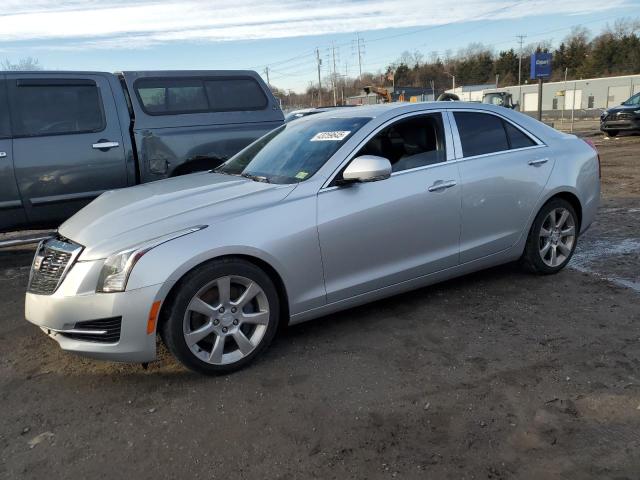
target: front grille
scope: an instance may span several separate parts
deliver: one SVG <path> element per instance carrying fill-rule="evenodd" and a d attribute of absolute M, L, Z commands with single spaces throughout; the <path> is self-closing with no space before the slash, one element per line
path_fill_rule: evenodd
<path fill-rule="evenodd" d="M 28 290 L 31 293 L 43 295 L 50 295 L 54 293 L 64 278 L 64 276 L 81 250 L 81 246 L 71 243 L 64 239 L 56 238 L 47 240 L 39 245 L 32 266 L 29 283 Z"/>
<path fill-rule="evenodd" d="M 605 116 L 604 115 L 603 121 L 607 121 L 614 122 L 620 120 L 633 120 L 634 118 L 634 114 L 629 112 L 620 112 L 616 113 L 612 113 Z"/>
<path fill-rule="evenodd" d="M 122 317 L 113 317 L 104 319 L 78 322 L 74 326 L 73 330 L 68 332 L 61 331 L 60 334 L 68 338 L 85 341 L 104 343 L 117 343 L 120 337 Z"/>

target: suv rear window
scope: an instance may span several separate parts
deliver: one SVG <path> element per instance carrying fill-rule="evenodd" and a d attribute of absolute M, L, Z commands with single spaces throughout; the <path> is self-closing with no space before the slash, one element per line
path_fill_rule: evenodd
<path fill-rule="evenodd" d="M 150 78 L 137 80 L 134 85 L 135 90 L 144 111 L 151 115 L 163 115 L 231 111 L 261 110 L 267 107 L 268 100 L 259 84 L 253 78 L 208 78 L 174 79 L 170 78 L 154 79 Z"/>
<path fill-rule="evenodd" d="M 96 84 L 91 80 L 72 80 L 52 79 L 50 84 L 45 78 L 36 80 L 17 80 L 15 84 L 11 84 L 10 104 L 12 117 L 13 136 L 40 136 L 97 132 L 105 129 L 105 121 L 100 94 Z"/>

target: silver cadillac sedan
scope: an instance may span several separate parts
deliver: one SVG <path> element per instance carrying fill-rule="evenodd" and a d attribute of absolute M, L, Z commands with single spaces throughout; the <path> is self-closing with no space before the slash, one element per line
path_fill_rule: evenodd
<path fill-rule="evenodd" d="M 508 109 L 480 104 L 449 102 L 445 103 L 391 104 L 331 111 L 283 125 L 258 140 L 216 169 L 105 193 L 59 227 L 58 235 L 40 245 L 35 255 L 26 296 L 26 318 L 58 342 L 62 349 L 101 359 L 147 363 L 155 358 L 157 333 L 177 359 L 190 369 L 207 374 L 230 372 L 247 365 L 267 349 L 280 324 L 293 324 L 506 262 L 519 261 L 534 274 L 555 274 L 569 263 L 579 236 L 593 222 L 599 202 L 600 184 L 599 157 L 592 145 Z"/>

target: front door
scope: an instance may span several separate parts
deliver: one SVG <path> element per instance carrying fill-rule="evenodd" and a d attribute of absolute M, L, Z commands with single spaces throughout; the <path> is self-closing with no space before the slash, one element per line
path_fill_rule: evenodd
<path fill-rule="evenodd" d="M 12 119 L 14 162 L 17 182 L 29 222 L 56 225 L 63 221 L 104 191 L 127 186 L 123 140 L 113 95 L 107 78 L 101 75 L 47 74 L 8 74 L 7 79 Z"/>
<path fill-rule="evenodd" d="M 9 114 L 4 76 L 0 76 L 0 231 L 12 229 L 26 222 L 26 218 L 15 179 Z"/>
<path fill-rule="evenodd" d="M 401 119 L 374 135 L 354 157 L 364 154 L 383 156 L 392 162 L 393 172 L 390 178 L 374 182 L 330 187 L 318 193 L 318 227 L 328 299 L 330 303 L 429 274 L 458 264 L 460 225 L 460 193 L 457 164 L 447 163 L 445 132 L 442 116 L 438 113 Z"/>

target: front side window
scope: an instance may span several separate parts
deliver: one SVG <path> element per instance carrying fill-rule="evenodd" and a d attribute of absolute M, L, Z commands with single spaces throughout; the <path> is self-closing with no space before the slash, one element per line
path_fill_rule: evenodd
<path fill-rule="evenodd" d="M 446 155 L 442 115 L 438 113 L 413 117 L 399 121 L 377 133 L 355 156 L 374 155 L 386 158 L 391 162 L 393 172 L 401 171 L 439 163 L 446 161 Z"/>
<path fill-rule="evenodd" d="M 478 112 L 454 112 L 454 116 L 458 129 L 464 157 L 495 153 L 512 149 L 524 148 L 537 145 L 531 138 L 513 125 L 497 116 Z"/>
<path fill-rule="evenodd" d="M 142 106 L 146 113 L 153 115 L 163 115 L 231 111 L 262 110 L 268 106 L 268 100 L 259 84 L 252 78 L 185 78 L 181 79 L 167 78 L 156 79 L 150 78 L 136 80 L 134 87 Z"/>
<path fill-rule="evenodd" d="M 233 175 L 240 175 L 260 181 L 272 183 L 296 183 L 306 180 L 316 173 L 349 138 L 371 119 L 363 117 L 343 118 L 321 118 L 314 116 L 306 119 L 282 125 L 254 142 L 215 170 L 216 172 Z"/>
<path fill-rule="evenodd" d="M 24 137 L 96 132 L 105 129 L 105 122 L 100 94 L 94 81 L 79 81 L 75 84 L 53 83 L 48 85 L 42 81 L 34 82 L 18 80 L 10 98 L 13 130 L 14 136 Z"/>

